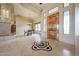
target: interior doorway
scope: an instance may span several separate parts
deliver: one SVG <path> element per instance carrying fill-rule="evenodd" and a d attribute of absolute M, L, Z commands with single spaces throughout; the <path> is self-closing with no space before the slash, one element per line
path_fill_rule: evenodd
<path fill-rule="evenodd" d="M 47 24 L 48 22 L 47 29 L 47 38 L 49 39 L 58 40 L 59 32 L 58 26 L 59 24 L 59 12 L 55 12 L 57 13 L 54 13 L 48 16 L 47 19 Z"/>

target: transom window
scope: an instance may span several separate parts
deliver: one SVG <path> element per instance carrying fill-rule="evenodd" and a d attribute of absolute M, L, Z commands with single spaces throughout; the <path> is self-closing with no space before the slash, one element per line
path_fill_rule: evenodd
<path fill-rule="evenodd" d="M 64 3 L 64 7 L 70 6 L 69 5 L 69 3 Z"/>
<path fill-rule="evenodd" d="M 58 7 L 56 7 L 54 8 L 50 10 L 49 9 L 49 14 L 51 14 L 58 11 Z"/>

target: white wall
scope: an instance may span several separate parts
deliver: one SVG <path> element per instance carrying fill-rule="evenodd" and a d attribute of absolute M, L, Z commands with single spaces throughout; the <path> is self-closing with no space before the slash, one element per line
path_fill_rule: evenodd
<path fill-rule="evenodd" d="M 24 35 L 24 30 L 28 30 L 32 28 L 28 26 L 27 24 L 30 22 L 25 19 L 21 19 L 23 18 L 16 17 L 16 35 Z"/>
<path fill-rule="evenodd" d="M 79 3 L 77 4 L 75 4 L 75 49 L 76 47 L 75 51 L 76 49 L 76 55 L 78 55 L 79 57 Z"/>

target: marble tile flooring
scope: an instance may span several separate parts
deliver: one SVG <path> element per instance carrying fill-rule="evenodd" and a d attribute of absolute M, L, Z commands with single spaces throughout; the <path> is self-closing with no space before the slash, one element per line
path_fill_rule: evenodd
<path fill-rule="evenodd" d="M 35 51 L 31 49 L 33 48 L 31 48 L 33 44 L 34 40 L 29 37 L 23 36 L 24 37 L 19 37 L 11 39 L 12 40 L 7 40 L 3 42 L 0 42 L 0 56 L 74 56 L 75 54 L 75 50 L 73 45 L 71 45 L 58 41 L 49 39 L 47 40 L 51 46 L 52 47 L 52 51 L 45 51 L 41 50 Z"/>

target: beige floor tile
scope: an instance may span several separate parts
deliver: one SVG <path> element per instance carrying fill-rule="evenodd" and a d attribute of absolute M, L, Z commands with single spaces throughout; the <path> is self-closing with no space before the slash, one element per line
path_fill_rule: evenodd
<path fill-rule="evenodd" d="M 52 47 L 52 51 L 45 51 L 41 50 L 35 51 L 31 49 L 33 48 L 31 48 L 33 44 L 33 40 L 29 38 L 28 40 L 26 37 L 19 37 L 12 40 L 9 40 L 4 43 L 0 43 L 0 55 L 5 55 L 10 56 L 11 55 L 16 56 L 20 55 L 18 56 L 70 56 L 74 55 L 75 51 L 74 53 L 74 47 L 75 46 L 71 45 L 58 41 L 49 39 L 47 40 L 51 46 Z"/>

